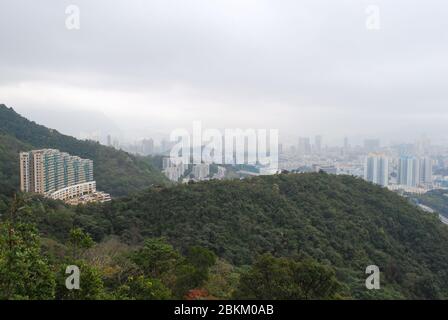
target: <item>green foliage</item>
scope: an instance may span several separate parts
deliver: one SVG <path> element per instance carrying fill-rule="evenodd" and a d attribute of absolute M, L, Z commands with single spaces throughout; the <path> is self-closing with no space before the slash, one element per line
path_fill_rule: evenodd
<path fill-rule="evenodd" d="M 144 239 L 164 237 L 169 244 L 152 239 L 148 245 L 140 248 L 131 260 L 148 278 L 159 279 L 177 296 L 194 282 L 181 286 L 180 279 L 176 290 L 176 278 L 181 279 L 184 274 L 191 274 L 190 280 L 196 276 L 192 270 L 199 265 L 194 259 L 207 263 L 207 259 L 189 257 L 189 248 L 197 246 L 213 251 L 220 258 L 236 266 L 251 265 L 257 255 L 271 252 L 278 257 L 290 257 L 302 261 L 311 258 L 334 269 L 337 279 L 346 286 L 351 297 L 361 299 L 415 299 L 429 296 L 448 297 L 448 272 L 444 271 L 448 263 L 448 229 L 434 215 L 423 212 L 403 198 L 382 188 L 353 177 L 312 173 L 308 174 L 285 174 L 230 181 L 213 181 L 162 188 L 152 188 L 138 194 L 102 205 L 81 206 L 71 208 L 57 202 L 41 199 L 28 205 L 33 213 L 30 217 L 45 237 L 65 242 L 71 229 L 77 226 L 89 233 L 97 243 L 112 234 L 130 246 L 141 246 Z M 382 273 L 381 290 L 365 290 L 365 267 L 372 264 L 378 265 Z M 230 296 L 233 280 L 220 279 L 201 270 L 203 275 L 212 276 L 223 288 L 214 286 L 216 295 Z M 424 288 L 425 279 L 432 279 L 433 291 Z M 183 259 L 178 251 L 186 253 Z M 208 286 L 208 279 L 201 285 Z M 179 268 L 183 264 L 191 265 Z"/>
<path fill-rule="evenodd" d="M 157 278 L 162 280 L 165 285 L 172 290 L 175 297 L 182 298 L 190 290 L 201 286 L 208 279 L 209 273 L 209 268 L 215 264 L 216 257 L 212 251 L 199 247 L 190 247 L 186 257 L 183 256 L 162 238 L 154 238 L 145 240 L 144 246 L 134 252 L 131 256 L 131 260 L 143 271 L 144 275 L 153 279 Z"/>
<path fill-rule="evenodd" d="M 238 299 L 264 299 L 286 300 L 307 299 L 333 299 L 337 298 L 341 285 L 336 279 L 333 270 L 314 261 L 297 262 L 293 260 L 285 258 L 276 258 L 269 254 L 266 254 L 259 257 L 247 273 L 242 274 L 239 285 L 234 297 Z"/>
<path fill-rule="evenodd" d="M 171 298 L 171 291 L 163 285 L 161 281 L 157 279 L 151 279 L 141 275 L 136 277 L 129 277 L 126 283 L 118 288 L 114 295 L 114 299 L 125 300 L 166 300 Z"/>
<path fill-rule="evenodd" d="M 97 300 L 106 298 L 101 271 L 82 260 L 72 260 L 70 263 L 62 264 L 59 272 L 57 276 L 56 298 L 63 300 Z M 80 270 L 80 289 L 67 290 L 65 282 L 69 274 L 66 274 L 66 267 L 69 265 L 76 265 Z"/>
<path fill-rule="evenodd" d="M 0 194 L 11 196 L 19 187 L 19 180 L 20 182 L 19 173 L 19 152 L 21 151 L 28 150 L 32 147 L 30 145 L 23 143 L 13 137 L 2 134 L 0 128 Z"/>
<path fill-rule="evenodd" d="M 138 265 L 146 275 L 156 278 L 163 276 L 164 273 L 168 273 L 175 269 L 176 266 L 181 257 L 177 251 L 170 245 L 166 243 L 164 239 L 160 238 L 156 239 L 147 239 L 144 244 L 143 248 L 136 251 L 131 257 L 132 261 Z"/>
<path fill-rule="evenodd" d="M 42 257 L 40 247 L 40 240 L 36 229 L 33 225 L 21 222 L 18 216 L 20 210 L 23 209 L 21 200 L 15 198 L 11 205 L 10 214 L 8 218 L 0 224 L 0 299 L 50 299 L 54 298 L 55 279 L 46 260 Z"/>
<path fill-rule="evenodd" d="M 95 221 L 111 226 L 115 233 L 127 242 L 137 244 L 144 238 L 163 236 L 178 248 L 185 252 L 189 247 L 198 245 L 210 249 L 220 257 L 236 265 L 251 264 L 256 255 L 271 252 L 278 256 L 312 258 L 335 269 L 339 279 L 350 287 L 351 296 L 358 298 L 382 298 L 379 292 L 367 291 L 363 284 L 365 266 L 375 264 L 385 271 L 382 294 L 386 292 L 386 297 L 401 298 L 420 297 L 418 293 L 406 284 L 406 274 L 436 275 L 436 286 L 446 288 L 448 278 L 445 273 L 440 273 L 448 263 L 448 233 L 446 227 L 439 222 L 435 215 L 426 214 L 394 193 L 352 177 L 314 174 L 287 174 L 255 178 L 238 181 L 214 181 L 163 188 L 155 188 L 131 197 L 99 207 L 96 212 L 83 213 L 79 216 L 95 216 Z M 446 289 L 441 289 L 442 295 L 447 296 Z"/>
<path fill-rule="evenodd" d="M 413 195 L 412 198 L 416 199 L 418 202 L 428 206 L 434 210 L 441 214 L 448 219 L 448 192 L 445 190 L 433 190 L 421 195 Z"/>
<path fill-rule="evenodd" d="M 209 292 L 210 296 L 220 299 L 231 299 L 237 286 L 238 285 L 241 271 L 240 268 L 237 268 L 226 261 L 222 259 L 218 259 L 215 265 L 210 268 L 209 273 L 209 277 L 205 284 L 204 283 L 204 288 Z"/>
<path fill-rule="evenodd" d="M 194 289 L 202 285 L 206 279 L 205 280 L 205 275 L 201 274 L 198 269 L 197 269 L 192 265 L 188 263 L 182 263 L 177 266 L 175 272 L 176 280 L 174 285 L 173 290 L 174 295 L 178 298 L 183 298 L 190 289 Z"/>
<path fill-rule="evenodd" d="M 134 168 L 141 161 L 143 170 L 153 159 L 141 159 L 89 142 L 67 139 L 63 135 L 27 121 L 5 107 L 0 108 L 0 211 L 2 226 L 0 264 L 2 297 L 27 299 L 52 298 L 54 290 L 54 275 L 50 270 L 63 270 L 67 263 L 79 260 L 85 264 L 92 290 L 71 296 L 63 288 L 63 274 L 58 274 L 57 297 L 66 299 L 103 298 L 149 299 L 154 297 L 183 298 L 188 291 L 200 287 L 207 289 L 212 297 L 228 298 L 238 293 L 247 297 L 254 296 L 247 279 L 258 276 L 265 270 L 276 272 L 272 285 L 279 288 L 274 298 L 288 297 L 303 298 L 341 298 L 340 291 L 325 286 L 316 292 L 310 289 L 316 286 L 317 275 L 332 280 L 334 276 L 344 287 L 343 297 L 362 299 L 413 299 L 448 298 L 448 228 L 438 220 L 437 215 L 423 212 L 401 197 L 380 187 L 349 176 L 333 176 L 322 173 L 286 174 L 231 181 L 214 181 L 166 187 L 155 187 L 109 203 L 71 207 L 60 202 L 36 197 L 27 200 L 25 205 L 12 204 L 21 213 L 10 220 L 11 194 L 18 186 L 17 152 L 32 147 L 54 147 L 74 154 L 107 162 L 109 157 L 118 162 L 109 166 L 110 172 L 100 175 L 113 177 L 108 187 L 123 195 L 150 184 L 128 182 L 135 175 L 144 175 L 141 170 L 127 169 L 127 163 Z M 366 290 L 364 283 L 366 265 L 377 264 L 381 271 L 381 290 Z M 90 251 L 103 249 L 102 245 L 112 234 L 123 247 L 123 253 L 117 258 L 110 252 L 88 257 Z M 428 193 L 420 201 L 443 213 L 446 205 L 442 194 Z M 244 272 L 239 284 L 240 273 L 244 265 L 252 265 L 257 257 L 266 253 L 274 254 L 263 268 L 256 265 Z M 33 277 L 41 277 L 49 287 L 37 288 Z M 37 230 L 45 239 L 41 250 Z M 13 251 L 7 244 L 10 238 L 14 239 Z M 15 233 L 10 237 L 11 225 Z M 261 288 L 268 285 L 258 282 Z"/>
<path fill-rule="evenodd" d="M 186 256 L 184 260 L 176 269 L 176 284 L 173 292 L 179 297 L 183 297 L 187 292 L 188 290 L 201 287 L 209 278 L 209 269 L 216 264 L 216 255 L 211 251 L 205 248 L 195 246 L 188 248 Z"/>
<path fill-rule="evenodd" d="M 336 279 L 334 270 L 311 259 L 307 259 L 302 262 L 290 262 L 290 264 L 293 276 L 292 281 L 299 288 L 300 295 L 300 299 L 333 299 L 344 296 L 343 287 Z"/>
<path fill-rule="evenodd" d="M 186 256 L 189 263 L 190 263 L 195 267 L 199 269 L 205 268 L 204 269 L 210 268 L 212 266 L 216 263 L 216 256 L 212 251 L 205 248 L 194 246 L 189 248 Z"/>
<path fill-rule="evenodd" d="M 76 260 L 77 259 L 81 250 L 86 250 L 90 248 L 94 245 L 94 241 L 92 239 L 89 234 L 85 233 L 81 228 L 75 228 L 71 230 L 70 231 L 69 240 L 70 246 L 72 249 L 73 256 Z"/>

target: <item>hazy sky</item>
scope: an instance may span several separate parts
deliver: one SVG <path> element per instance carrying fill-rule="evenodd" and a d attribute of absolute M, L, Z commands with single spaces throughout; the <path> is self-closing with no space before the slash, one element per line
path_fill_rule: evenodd
<path fill-rule="evenodd" d="M 178 127 L 191 128 L 193 120 L 201 120 L 206 128 L 278 128 L 282 137 L 322 134 L 326 141 L 342 143 L 342 136 L 380 137 L 386 140 L 412 139 L 425 132 L 435 140 L 447 140 L 448 134 L 448 3 L 443 0 L 220 0 L 156 0 L 108 1 L 0 0 L 0 103 L 5 103 L 24 115 L 69 134 L 120 132 L 128 139 L 169 132 Z M 66 29 L 66 9 L 72 3 L 80 8 L 80 30 Z M 366 21 L 372 22 L 372 11 L 365 12 L 370 4 L 380 9 L 379 30 L 366 28 Z"/>

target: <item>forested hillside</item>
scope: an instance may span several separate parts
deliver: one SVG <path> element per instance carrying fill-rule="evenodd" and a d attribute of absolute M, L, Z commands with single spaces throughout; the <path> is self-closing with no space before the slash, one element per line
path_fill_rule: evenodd
<path fill-rule="evenodd" d="M 89 141 L 81 141 L 41 126 L 22 117 L 13 110 L 0 106 L 0 298 L 15 299 L 165 299 L 176 298 L 309 299 L 422 298 L 429 299 L 448 298 L 448 227 L 440 222 L 436 214 L 426 213 L 395 193 L 353 177 L 329 175 L 324 173 L 288 174 L 249 178 L 244 180 L 212 181 L 170 186 L 157 168 L 161 159 L 141 158 Z M 122 197 L 105 204 L 70 206 L 34 195 L 18 194 L 15 199 L 19 183 L 18 152 L 36 148 L 53 148 L 93 160 L 95 176 L 99 189 Z M 85 290 L 77 293 L 67 293 L 64 288 L 64 266 L 75 263 L 83 269 Z M 367 290 L 365 284 L 367 265 L 377 265 L 381 271 L 381 290 Z M 429 193 L 420 200 L 445 214 L 446 196 L 440 193 Z"/>
<path fill-rule="evenodd" d="M 12 109 L 0 104 L 0 161 L 0 177 L 4 177 L 0 183 L 0 191 L 17 190 L 19 185 L 18 172 L 18 152 L 28 150 L 32 148 L 52 148 L 85 158 L 92 159 L 94 163 L 94 175 L 99 190 L 108 192 L 115 196 L 120 196 L 144 189 L 154 184 L 163 184 L 167 181 L 160 171 L 154 168 L 147 159 L 137 157 L 110 147 L 103 146 L 96 142 L 90 141 L 82 141 L 37 124 L 19 115 Z"/>
<path fill-rule="evenodd" d="M 420 203 L 426 205 L 435 210 L 442 215 L 448 219 L 448 192 L 445 190 L 433 190 L 424 194 L 416 196 L 412 196 Z"/>
<path fill-rule="evenodd" d="M 262 272 L 286 272 L 272 277 L 285 285 L 294 279 L 287 280 L 292 271 L 304 269 L 325 276 L 328 281 L 327 291 L 314 295 L 319 298 L 448 298 L 448 228 L 439 221 L 436 214 L 425 213 L 394 193 L 356 178 L 315 173 L 311 174 L 285 174 L 230 181 L 213 181 L 166 187 L 158 187 L 103 205 L 69 207 L 57 202 L 42 200 L 29 204 L 30 212 L 26 221 L 36 225 L 42 236 L 59 244 L 68 242 L 71 228 L 78 227 L 91 235 L 99 248 L 113 234 L 121 245 L 138 248 L 148 239 L 163 237 L 181 254 L 188 254 L 191 247 L 200 247 L 215 254 L 220 262 L 218 267 L 211 265 L 211 277 L 220 283 L 219 288 L 202 281 L 200 287 L 215 292 L 214 296 L 247 298 L 257 294 L 246 285 L 260 280 Z M 381 290 L 367 290 L 364 285 L 366 267 L 373 264 L 379 266 L 381 272 Z M 303 298 L 302 288 L 294 288 L 271 298 Z M 267 284 L 261 282 L 255 291 L 266 298 L 277 293 L 263 291 Z M 227 276 L 217 280 L 213 270 Z M 53 243 L 51 252 L 57 251 L 57 244 Z M 277 283 L 268 285 L 284 286 Z"/>
<path fill-rule="evenodd" d="M 0 133 L 0 195 L 10 195 L 18 189 L 19 183 L 19 163 L 18 165 L 20 151 L 28 150 L 32 147 L 27 144 L 21 142 L 15 138 L 11 136 L 5 135 Z"/>

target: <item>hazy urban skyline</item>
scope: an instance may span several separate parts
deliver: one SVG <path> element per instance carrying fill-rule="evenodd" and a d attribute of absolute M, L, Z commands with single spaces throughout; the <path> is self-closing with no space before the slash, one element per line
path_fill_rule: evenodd
<path fill-rule="evenodd" d="M 0 102 L 12 107 L 22 114 L 65 133 L 77 135 L 98 130 L 105 134 L 123 135 L 127 141 L 145 137 L 159 137 L 178 127 L 191 128 L 193 120 L 200 120 L 209 128 L 278 128 L 282 137 L 313 136 L 322 133 L 325 142 L 342 144 L 343 136 L 362 139 L 377 137 L 387 144 L 392 141 L 412 141 L 425 133 L 434 141 L 448 141 L 446 130 L 448 100 L 445 87 L 448 80 L 446 4 L 433 0 L 423 2 L 411 1 L 280 1 L 229 0 L 213 1 L 134 1 L 130 3 L 115 1 L 61 1 L 56 4 L 47 0 L 38 2 L 5 0 L 0 5 Z M 65 26 L 67 5 L 78 5 L 80 12 L 80 30 L 68 30 Z M 378 6 L 380 22 L 380 30 L 369 30 L 366 26 L 368 5 Z"/>

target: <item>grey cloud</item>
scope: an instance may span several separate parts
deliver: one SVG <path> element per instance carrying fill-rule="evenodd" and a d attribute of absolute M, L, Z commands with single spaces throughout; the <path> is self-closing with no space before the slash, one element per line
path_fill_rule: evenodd
<path fill-rule="evenodd" d="M 222 112 L 221 123 L 212 114 L 207 117 L 224 126 L 241 122 L 234 119 L 244 114 L 257 114 L 258 120 L 248 119 L 246 123 L 280 127 L 292 134 L 313 134 L 320 132 L 331 134 L 355 134 L 359 131 L 376 134 L 400 132 L 404 137 L 414 132 L 403 133 L 403 120 L 410 126 L 420 125 L 423 131 L 444 134 L 440 119 L 446 118 L 448 71 L 447 48 L 448 24 L 447 17 L 448 5 L 439 0 L 417 1 L 308 0 L 304 1 L 244 0 L 213 0 L 89 1 L 44 1 L 3 0 L 0 6 L 0 87 L 31 81 L 59 84 L 92 90 L 124 92 L 161 92 L 162 101 L 148 101 L 148 108 L 167 108 L 174 103 L 170 94 L 172 88 L 179 86 L 187 89 L 181 108 L 190 108 L 189 104 L 202 100 L 204 105 L 194 109 L 200 117 L 208 113 L 207 104 L 218 103 L 209 112 Z M 81 28 L 78 32 L 65 30 L 65 7 L 73 3 L 81 8 Z M 368 31 L 365 27 L 365 8 L 373 3 L 381 9 L 381 31 Z M 25 110 L 32 107 L 33 97 L 27 103 L 21 101 L 19 106 Z M 370 119 L 383 120 L 383 128 L 377 128 Z M 132 104 L 126 108 L 130 114 L 128 123 L 132 122 Z M 142 121 L 136 111 L 135 121 Z M 165 123 L 166 130 L 170 130 L 171 123 Z M 15 101 L 4 101 L 13 105 Z"/>

